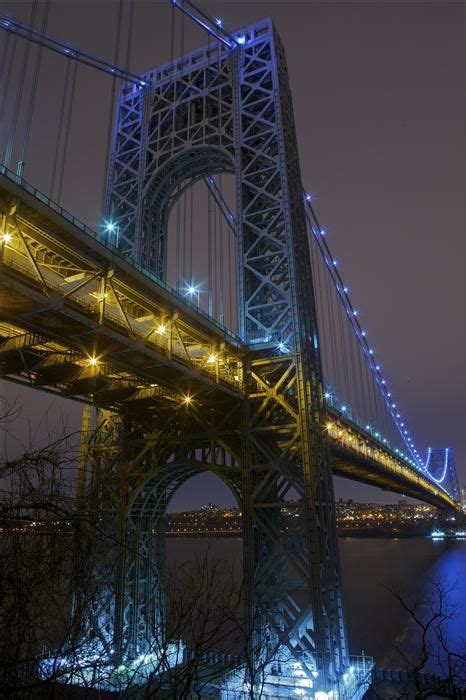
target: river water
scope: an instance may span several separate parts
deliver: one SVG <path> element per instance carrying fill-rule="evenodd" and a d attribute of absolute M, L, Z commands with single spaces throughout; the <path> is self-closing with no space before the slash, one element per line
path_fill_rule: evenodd
<path fill-rule="evenodd" d="M 396 650 L 397 645 L 405 652 L 412 652 L 417 647 L 416 628 L 391 591 L 407 597 L 412 593 L 420 600 L 425 600 L 431 590 L 431 582 L 436 581 L 449 590 L 447 598 L 453 616 L 446 626 L 449 648 L 466 652 L 466 541 L 433 541 L 428 538 L 370 539 L 344 537 L 339 540 L 343 582 L 343 589 L 350 653 L 359 655 L 362 651 L 375 658 L 378 667 L 404 668 L 404 664 Z M 242 539 L 202 539 L 180 538 L 167 540 L 167 553 L 169 562 L 180 563 L 202 556 L 208 551 L 208 556 L 217 560 L 222 559 L 229 568 L 234 561 L 240 564 L 242 551 Z M 439 670 L 438 663 L 431 659 L 425 671 L 435 672 Z M 424 604 L 422 615 L 427 616 L 428 612 Z"/>

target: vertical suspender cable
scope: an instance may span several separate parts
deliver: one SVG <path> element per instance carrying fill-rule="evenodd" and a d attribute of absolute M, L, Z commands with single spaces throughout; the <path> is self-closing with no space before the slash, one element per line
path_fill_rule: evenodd
<path fill-rule="evenodd" d="M 62 154 L 60 168 L 60 173 L 58 179 L 58 187 L 57 200 L 60 205 L 61 203 L 65 167 L 68 153 L 69 140 L 73 113 L 73 108 L 77 76 L 78 66 L 78 62 L 73 63 L 70 94 L 69 98 L 64 137 Z"/>
<path fill-rule="evenodd" d="M 180 229 L 181 225 L 180 208 L 180 201 L 178 197 L 176 204 L 176 238 L 175 261 L 175 286 L 178 291 L 180 290 L 180 257 L 181 233 Z"/>
<path fill-rule="evenodd" d="M 217 207 L 218 211 L 218 224 L 219 232 L 218 230 L 219 240 L 219 301 L 220 299 L 219 318 L 220 322 L 224 325 L 224 263 L 223 255 L 224 257 L 223 242 L 223 216 L 219 207 Z M 219 176 L 220 190 L 223 197 L 223 188 L 222 190 L 223 180 L 222 175 Z M 231 262 L 227 263 L 231 265 Z"/>
<path fill-rule="evenodd" d="M 36 60 L 29 98 L 29 102 L 26 113 L 24 133 L 22 145 L 20 149 L 19 160 L 25 161 L 29 142 L 30 133 L 34 111 L 41 66 L 43 51 L 43 47 L 39 46 L 37 51 Z M 46 0 L 41 28 L 41 32 L 45 34 L 47 27 L 50 5 L 50 0 Z"/>
<path fill-rule="evenodd" d="M 190 202 L 189 223 L 190 227 L 189 238 L 189 254 L 188 261 L 189 265 L 188 274 L 188 278 L 189 284 L 193 285 L 193 237 L 194 233 L 193 228 L 193 213 L 194 215 L 193 206 L 193 200 L 194 184 L 190 189 Z"/>
<path fill-rule="evenodd" d="M 128 29 L 127 38 L 126 55 L 125 66 L 127 71 L 129 72 L 130 68 L 131 55 L 133 32 L 134 6 L 134 0 L 129 0 L 129 6 Z"/>
<path fill-rule="evenodd" d="M 64 118 L 68 91 L 70 71 L 71 69 L 71 60 L 67 59 L 62 101 L 57 132 L 57 138 L 55 146 L 54 160 L 53 162 L 49 195 L 52 200 L 54 198 L 55 184 L 58 161 L 59 154 L 62 135 Z"/>
<path fill-rule="evenodd" d="M 109 166 L 112 144 L 112 128 L 115 108 L 116 90 L 116 78 L 113 76 L 111 83 L 110 101 L 109 118 L 107 130 L 107 138 L 105 154 L 105 163 Z M 119 5 L 118 9 L 116 33 L 114 52 L 114 64 L 118 66 L 118 64 L 121 30 L 123 7 L 123 0 L 119 0 Z"/>
<path fill-rule="evenodd" d="M 233 289 L 233 269 L 236 273 L 237 266 L 236 263 L 235 248 L 232 244 L 232 239 L 233 235 L 227 226 L 227 237 L 228 251 L 227 255 L 228 265 L 228 278 L 229 312 L 229 321 L 228 325 L 232 330 L 237 331 L 238 329 L 238 323 L 235 317 L 234 311 L 236 298 Z"/>
<path fill-rule="evenodd" d="M 0 66 L 1 78 L 0 105 L 0 118 L 1 138 L 3 143 L 3 136 L 7 137 L 6 117 L 8 101 L 8 96 L 11 79 L 13 72 L 14 60 L 17 44 L 13 37 L 9 43 L 10 50 L 9 55 L 5 54 L 5 66 Z M 8 34 L 8 39 L 10 39 L 10 34 Z"/>
<path fill-rule="evenodd" d="M 208 289 L 208 311 L 209 315 L 212 315 L 212 241 L 211 218 L 212 211 L 211 194 L 210 189 L 206 188 L 207 194 L 207 201 L 208 205 L 207 209 L 208 225 Z"/>
<path fill-rule="evenodd" d="M 31 46 L 31 44 L 28 40 L 25 45 L 22 65 L 20 71 L 18 87 L 16 94 L 16 98 L 13 110 L 10 131 L 8 139 L 4 162 L 6 167 L 10 167 L 19 119 L 20 119 L 20 112 L 21 104 L 28 65 Z M 31 9 L 31 13 L 29 22 L 29 26 L 33 27 L 34 25 L 37 6 L 37 0 L 34 0 Z"/>
<path fill-rule="evenodd" d="M 182 235 L 183 233 L 182 242 L 182 281 L 184 285 L 186 282 L 186 258 L 187 236 L 187 197 L 184 193 L 182 202 L 183 206 L 183 218 Z"/>

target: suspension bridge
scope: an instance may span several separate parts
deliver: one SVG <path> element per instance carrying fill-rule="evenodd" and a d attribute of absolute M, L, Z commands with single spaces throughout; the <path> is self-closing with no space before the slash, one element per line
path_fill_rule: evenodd
<path fill-rule="evenodd" d="M 202 471 L 214 472 L 232 489 L 244 518 L 244 577 L 251 650 L 258 663 L 267 655 L 267 678 L 300 676 L 309 697 L 358 697 L 352 683 L 343 612 L 333 500 L 332 473 L 418 498 L 443 509 L 459 510 L 459 496 L 453 450 L 417 447 L 376 360 L 301 178 L 285 57 L 279 34 L 269 19 L 231 33 L 190 2 L 172 2 L 173 10 L 197 24 L 207 37 L 205 46 L 140 75 L 95 57 L 46 33 L 46 14 L 27 25 L 1 15 L 3 42 L 1 115 L 5 147 L 0 173 L 0 377 L 83 402 L 83 435 L 77 487 L 79 504 L 90 499 L 125 554 L 112 549 L 102 556 L 95 577 L 102 592 L 99 605 L 86 619 L 105 654 L 110 647 L 120 662 L 150 652 L 163 604 L 163 553 L 152 547 L 153 531 L 161 531 L 167 503 L 182 483 Z M 77 67 L 82 64 L 121 81 L 109 153 L 102 228 L 95 231 L 60 205 Z M 67 67 L 50 186 L 39 189 L 28 182 L 24 170 L 43 52 L 53 52 Z M 283 509 L 294 511 L 294 529 L 284 525 Z M 31 92 L 23 94 L 27 70 L 31 75 Z M 36 45 L 35 63 L 29 52 Z M 119 21 L 117 43 L 122 41 Z"/>

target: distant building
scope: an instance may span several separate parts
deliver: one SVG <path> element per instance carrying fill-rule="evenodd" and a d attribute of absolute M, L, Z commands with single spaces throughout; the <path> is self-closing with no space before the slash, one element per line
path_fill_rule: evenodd
<path fill-rule="evenodd" d="M 461 488 L 461 501 L 463 509 L 466 510 L 466 486 L 463 486 L 462 490 Z"/>

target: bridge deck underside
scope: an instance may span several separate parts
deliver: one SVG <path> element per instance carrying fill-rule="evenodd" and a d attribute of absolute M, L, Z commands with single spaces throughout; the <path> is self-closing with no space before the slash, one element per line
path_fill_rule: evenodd
<path fill-rule="evenodd" d="M 242 367 L 247 348 L 177 296 L 130 265 L 29 193 L 0 176 L 0 211 L 4 216 L 2 225 L 9 238 L 0 251 L 0 377 L 115 410 L 138 410 L 143 411 L 186 409 L 186 396 L 192 398 L 198 409 L 223 414 L 240 402 L 242 395 Z M 356 480 L 415 497 L 441 507 L 455 507 L 454 501 L 430 479 L 413 469 L 342 417 L 329 411 L 324 427 L 330 440 L 334 473 Z M 18 205 L 14 216 L 5 216 L 13 197 Z"/>

